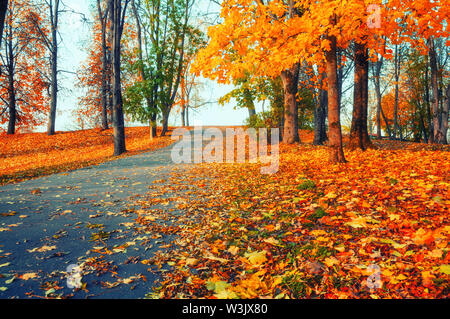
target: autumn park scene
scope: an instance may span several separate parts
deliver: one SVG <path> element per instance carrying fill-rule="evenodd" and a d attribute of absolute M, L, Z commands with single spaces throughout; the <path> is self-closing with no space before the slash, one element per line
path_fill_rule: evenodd
<path fill-rule="evenodd" d="M 0 0 L 0 299 L 137 299 L 216 300 L 255 299 L 262 300 L 317 299 L 447 299 L 450 295 L 450 157 L 449 138 L 450 74 L 449 1 L 438 0 Z M 215 316 L 221 311 L 233 315 L 270 313 L 270 305 L 258 303 L 240 308 L 198 307 L 190 303 L 179 310 L 180 314 Z"/>

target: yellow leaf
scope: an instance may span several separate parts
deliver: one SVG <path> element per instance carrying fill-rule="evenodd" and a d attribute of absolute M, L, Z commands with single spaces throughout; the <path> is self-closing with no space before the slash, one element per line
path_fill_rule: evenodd
<path fill-rule="evenodd" d="M 37 275 L 37 273 L 26 273 L 22 275 L 21 274 L 20 279 L 25 280 L 27 280 L 39 277 Z"/>
<path fill-rule="evenodd" d="M 337 258 L 333 257 L 326 257 L 324 263 L 329 267 L 331 267 L 337 264 L 339 264 L 339 262 Z"/>
<path fill-rule="evenodd" d="M 245 256 L 252 265 L 260 265 L 266 261 L 267 261 L 266 255 L 266 251 L 262 251 L 260 252 L 246 253 Z"/>

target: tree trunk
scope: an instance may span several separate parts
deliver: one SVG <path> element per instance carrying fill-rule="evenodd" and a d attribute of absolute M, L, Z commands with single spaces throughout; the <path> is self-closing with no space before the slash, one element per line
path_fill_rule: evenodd
<path fill-rule="evenodd" d="M 328 85 L 328 112 L 329 134 L 330 160 L 331 163 L 344 163 L 346 162 L 343 150 L 342 141 L 342 136 L 339 112 L 339 98 L 337 78 L 337 68 L 336 45 L 336 36 L 329 36 L 328 39 L 330 42 L 330 50 L 326 52 L 326 61 Z"/>
<path fill-rule="evenodd" d="M 54 45 L 51 55 L 51 80 L 50 103 L 50 110 L 48 123 L 47 134 L 50 135 L 54 135 L 55 133 L 56 110 L 57 106 L 58 83 L 57 76 L 57 47 L 58 46 Z M 55 36 L 56 39 L 56 33 Z"/>
<path fill-rule="evenodd" d="M 284 127 L 283 142 L 289 144 L 300 142 L 298 131 L 298 109 L 297 98 L 299 71 L 299 64 L 297 63 L 290 69 L 281 72 L 281 77 L 283 85 L 284 93 Z"/>
<path fill-rule="evenodd" d="M 142 30 L 141 23 L 135 0 L 132 0 L 131 3 L 133 11 L 135 17 L 137 33 L 138 55 L 140 65 L 139 69 L 139 73 L 143 81 L 145 81 L 148 79 L 146 74 L 144 71 L 143 47 L 142 44 Z M 156 138 L 156 124 L 154 121 L 156 120 L 156 116 L 153 116 L 154 112 L 150 112 L 149 117 L 150 139 Z M 151 108 L 152 105 L 150 96 L 146 95 L 145 98 L 148 108 Z M 155 117 L 155 119 L 152 118 Z"/>
<path fill-rule="evenodd" d="M 9 101 L 8 105 L 9 111 L 9 120 L 8 125 L 7 134 L 15 134 L 16 116 L 17 112 L 16 107 L 16 97 L 14 83 L 15 66 L 16 64 L 13 52 L 13 41 L 11 37 L 12 31 L 12 26 L 13 25 L 9 24 L 9 34 L 10 36 L 6 38 L 8 49 L 8 58 L 7 62 L 8 74 L 8 95 Z"/>
<path fill-rule="evenodd" d="M 168 120 L 170 112 L 170 107 L 166 107 L 166 110 L 168 111 L 164 111 L 162 114 L 162 130 L 160 136 L 165 136 L 168 131 Z"/>
<path fill-rule="evenodd" d="M 425 103 L 427 115 L 428 133 L 428 141 L 429 143 L 433 143 L 434 139 L 433 134 L 433 129 L 431 111 L 429 87 L 429 72 L 428 74 L 429 68 L 429 56 L 427 56 L 427 60 L 425 74 Z"/>
<path fill-rule="evenodd" d="M 101 74 L 102 72 L 101 89 L 101 117 L 102 129 L 108 129 L 108 118 L 107 114 L 108 114 L 107 110 L 108 106 L 107 93 L 108 87 L 107 80 L 108 60 L 107 56 L 108 54 L 106 36 L 106 23 L 108 12 L 103 12 L 101 5 L 101 1 L 97 0 L 97 6 L 100 24 L 101 30 L 102 54 L 102 67 Z"/>
<path fill-rule="evenodd" d="M 185 118 L 186 112 L 186 108 L 187 107 L 183 106 L 181 112 L 181 117 L 182 127 L 185 127 L 186 125 Z"/>
<path fill-rule="evenodd" d="M 250 118 L 256 115 L 256 111 L 254 105 L 253 107 L 249 107 L 248 110 L 249 114 L 249 118 Z"/>
<path fill-rule="evenodd" d="M 121 39 L 123 27 L 122 22 L 122 6 L 120 0 L 112 0 L 112 23 L 111 25 L 113 34 L 112 49 L 112 59 L 113 75 L 112 79 L 113 91 L 113 127 L 114 149 L 114 157 L 126 152 L 125 139 L 125 130 L 124 123 L 123 104 L 121 88 Z"/>
<path fill-rule="evenodd" d="M 327 141 L 326 126 L 326 119 L 328 100 L 328 94 L 326 90 L 321 89 L 319 95 L 319 103 L 314 111 L 314 138 L 313 145 L 323 145 Z"/>
<path fill-rule="evenodd" d="M 445 144 L 445 140 L 444 135 L 442 129 L 443 120 L 442 115 L 443 115 L 439 107 L 439 102 L 440 98 L 439 93 L 439 85 L 437 61 L 437 56 L 435 48 L 433 39 L 430 39 L 428 44 L 429 48 L 429 55 L 431 75 L 432 101 L 432 114 L 433 136 L 433 142 L 438 143 Z"/>
<path fill-rule="evenodd" d="M 425 127 L 425 122 L 422 114 L 420 110 L 419 111 L 419 121 L 420 127 L 422 131 L 424 142 L 424 143 L 428 143 L 428 133 Z"/>
<path fill-rule="evenodd" d="M 8 88 L 9 94 L 9 106 L 8 104 L 9 110 L 9 118 L 8 125 L 7 134 L 15 134 L 16 116 L 17 113 L 16 108 L 16 99 L 15 92 L 13 75 L 14 73 L 10 71 L 9 78 L 9 90 Z"/>
<path fill-rule="evenodd" d="M 365 150 L 372 145 L 368 132 L 367 118 L 368 110 L 368 74 L 369 70 L 368 53 L 367 47 L 363 44 L 355 43 L 354 55 L 355 65 L 354 90 L 353 112 L 349 143 L 348 147 L 351 149 L 355 149 L 359 148 Z"/>
<path fill-rule="evenodd" d="M 449 108 L 450 110 L 450 83 L 447 87 L 446 92 L 446 100 L 444 101 L 442 113 L 442 127 L 443 141 L 442 139 L 443 144 L 448 144 L 447 136 L 448 132 Z"/>
<path fill-rule="evenodd" d="M 8 6 L 8 0 L 4 0 L 0 2 L 0 49 L 1 47 L 3 36 L 3 31 L 5 23 L 6 14 Z"/>
<path fill-rule="evenodd" d="M 55 133 L 56 110 L 57 106 L 58 84 L 58 71 L 57 67 L 58 55 L 58 38 L 57 40 L 58 32 L 59 6 L 60 1 L 56 0 L 54 4 L 54 9 L 50 4 L 51 31 L 52 36 L 51 39 L 51 62 L 50 60 L 51 68 L 51 81 L 50 104 L 50 109 L 48 122 L 47 133 L 49 135 L 54 135 Z"/>
<path fill-rule="evenodd" d="M 398 111 L 399 93 L 399 89 L 400 67 L 401 63 L 399 54 L 400 55 L 398 47 L 398 45 L 395 45 L 394 64 L 394 75 L 395 87 L 394 85 L 395 90 L 394 111 L 393 135 L 394 140 L 395 139 L 397 138 L 397 134 L 398 132 L 401 136 L 400 127 L 398 121 Z"/>

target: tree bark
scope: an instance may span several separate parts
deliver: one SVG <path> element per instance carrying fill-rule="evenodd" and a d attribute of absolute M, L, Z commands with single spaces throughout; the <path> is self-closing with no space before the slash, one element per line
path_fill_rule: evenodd
<path fill-rule="evenodd" d="M 256 115 L 256 111 L 254 105 L 253 107 L 249 107 L 248 110 L 249 113 L 249 117 L 252 117 Z"/>
<path fill-rule="evenodd" d="M 186 125 L 185 119 L 186 111 L 186 107 L 183 106 L 181 112 L 181 123 L 182 127 L 185 127 Z"/>
<path fill-rule="evenodd" d="M 101 82 L 101 117 L 102 129 L 106 130 L 109 128 L 108 123 L 108 87 L 107 79 L 108 75 L 108 52 L 106 34 L 106 23 L 108 15 L 109 8 L 106 9 L 106 12 L 103 11 L 101 7 L 101 0 L 97 0 L 97 7 L 101 30 L 102 54 L 102 66 L 101 75 L 102 73 Z"/>
<path fill-rule="evenodd" d="M 58 70 L 57 66 L 58 58 L 58 40 L 57 38 L 58 34 L 59 12 L 60 0 L 55 0 L 55 2 L 49 1 L 49 7 L 51 23 L 51 45 L 50 50 L 51 58 L 50 56 L 51 72 L 51 81 L 50 104 L 50 108 L 47 131 L 47 135 L 54 135 L 55 133 L 56 110 L 57 106 L 58 84 Z"/>
<path fill-rule="evenodd" d="M 123 18 L 125 13 L 126 7 L 122 8 L 121 0 L 111 0 L 112 4 L 112 21 L 111 25 L 113 38 L 112 43 L 112 60 L 113 74 L 112 78 L 113 92 L 113 127 L 114 149 L 114 157 L 126 152 L 123 106 L 121 87 L 121 40 L 123 28 Z"/>
<path fill-rule="evenodd" d="M 314 111 L 314 138 L 313 145 L 323 145 L 328 139 L 326 132 L 326 119 L 328 100 L 328 94 L 326 90 L 321 89 L 319 95 L 319 102 L 317 106 Z"/>
<path fill-rule="evenodd" d="M 3 31 L 5 23 L 6 14 L 8 6 L 8 0 L 4 0 L 0 1 L 0 49 L 1 47 L 3 36 Z"/>
<path fill-rule="evenodd" d="M 14 82 L 14 71 L 10 70 L 8 75 L 9 79 L 9 90 L 8 88 L 9 94 L 9 118 L 8 125 L 7 134 L 12 135 L 10 134 L 15 134 L 16 117 L 17 113 L 16 106 L 16 100 Z M 12 57 L 10 59 L 11 62 L 9 67 L 14 69 L 14 61 Z M 12 53 L 9 54 L 12 56 Z"/>
<path fill-rule="evenodd" d="M 355 43 L 354 55 L 355 65 L 354 88 L 353 114 L 350 135 L 350 139 L 348 147 L 351 149 L 356 149 L 358 148 L 364 150 L 372 146 L 368 132 L 367 116 L 368 112 L 368 72 L 369 74 L 368 50 L 365 44 Z"/>
<path fill-rule="evenodd" d="M 329 134 L 329 141 L 330 155 L 329 159 L 331 163 L 344 163 L 346 162 L 343 150 L 342 141 L 342 136 L 340 120 L 338 84 L 337 81 L 337 68 L 336 45 L 336 36 L 329 36 L 328 39 L 330 42 L 330 50 L 326 52 L 326 62 L 328 85 L 328 112 Z"/>
<path fill-rule="evenodd" d="M 397 134 L 398 132 L 400 136 L 400 140 L 402 138 L 401 134 L 401 130 L 399 125 L 398 116 L 399 89 L 400 69 L 401 63 L 400 54 L 399 50 L 398 45 L 395 45 L 394 62 L 394 78 L 395 84 L 394 88 L 395 90 L 394 111 L 394 115 L 393 132 L 392 136 L 395 140 L 397 138 Z"/>
<path fill-rule="evenodd" d="M 15 65 L 15 58 L 13 52 L 13 41 L 11 37 L 12 33 L 12 26 L 13 25 L 9 24 L 9 37 L 6 38 L 7 44 L 7 49 L 8 58 L 7 62 L 8 76 L 8 92 L 9 104 L 8 102 L 9 114 L 7 134 L 15 134 L 16 116 L 17 112 L 16 107 L 16 96 L 14 83 Z"/>
<path fill-rule="evenodd" d="M 428 43 L 429 49 L 429 56 L 431 75 L 432 102 L 432 112 L 433 138 L 433 143 L 446 144 L 446 138 L 443 133 L 443 120 L 442 113 L 439 106 L 440 99 L 439 92 L 439 85 L 437 61 L 437 54 L 435 48 L 433 39 L 430 39 Z M 448 111 L 447 113 L 447 122 L 448 120 Z"/>
<path fill-rule="evenodd" d="M 444 101 L 442 113 L 442 127 L 443 141 L 442 139 L 443 144 L 448 144 L 447 136 L 448 132 L 449 108 L 450 110 L 450 83 L 447 87 L 446 92 L 446 100 Z"/>
<path fill-rule="evenodd" d="M 165 136 L 168 131 L 168 120 L 170 112 L 170 107 L 168 106 L 162 114 L 162 130 L 160 136 Z"/>
<path fill-rule="evenodd" d="M 283 85 L 284 95 L 284 125 L 283 142 L 289 144 L 300 142 L 298 131 L 298 110 L 297 97 L 299 73 L 299 64 L 297 63 L 290 69 L 281 72 L 281 77 Z"/>

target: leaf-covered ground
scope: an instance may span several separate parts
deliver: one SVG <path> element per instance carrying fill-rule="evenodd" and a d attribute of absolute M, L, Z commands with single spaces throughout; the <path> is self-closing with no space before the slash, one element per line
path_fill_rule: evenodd
<path fill-rule="evenodd" d="M 175 170 L 172 177 L 173 181 L 183 182 L 190 196 L 182 198 L 174 198 L 178 209 L 184 211 L 174 227 L 177 232 L 176 248 L 157 263 L 172 265 L 173 271 L 167 273 L 160 287 L 151 296 L 155 298 L 411 298 L 438 298 L 449 297 L 450 261 L 448 241 L 450 237 L 449 211 L 450 155 L 448 148 L 401 142 L 379 141 L 377 150 L 345 152 L 349 163 L 335 166 L 327 163 L 328 153 L 326 148 L 307 145 L 281 147 L 280 171 L 273 175 L 261 175 L 257 164 L 206 164 Z M 146 209 L 139 213 L 138 226 L 153 229 L 153 221 L 159 217 L 152 208 L 153 203 L 150 197 Z"/>
<path fill-rule="evenodd" d="M 113 159 L 113 148 L 112 129 L 106 130 L 92 129 L 72 132 L 58 132 L 54 136 L 49 136 L 45 133 L 33 133 L 10 135 L 0 134 L 0 185 L 45 175 L 76 169 L 96 164 Z M 170 137 L 159 137 L 150 142 L 148 127 L 134 127 L 125 129 L 126 137 L 127 156 L 157 149 L 170 145 L 171 141 Z"/>
<path fill-rule="evenodd" d="M 0 190 L 0 297 L 19 298 L 141 298 L 411 298 L 449 298 L 449 242 L 450 228 L 448 219 L 450 154 L 448 147 L 377 140 L 377 150 L 346 152 L 348 164 L 328 165 L 328 149 L 307 144 L 281 147 L 280 171 L 273 175 L 261 175 L 259 164 L 221 164 L 175 165 L 170 160 L 170 148 L 111 161 L 94 167 L 4 186 Z M 83 287 L 73 290 L 66 286 L 68 264 L 79 264 Z M 312 134 L 302 132 L 302 141 L 310 142 Z"/>

